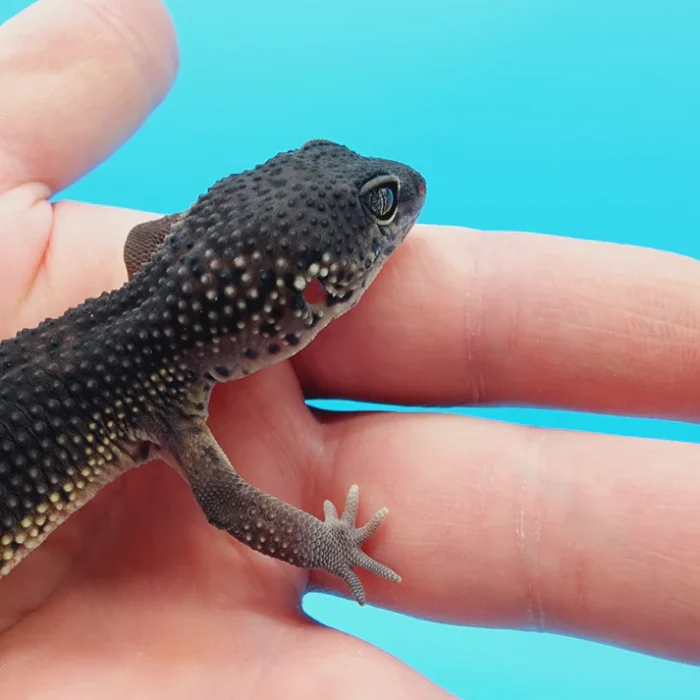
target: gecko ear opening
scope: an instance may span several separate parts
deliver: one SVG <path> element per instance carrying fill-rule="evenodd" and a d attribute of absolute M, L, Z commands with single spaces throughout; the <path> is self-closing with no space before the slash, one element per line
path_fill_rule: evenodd
<path fill-rule="evenodd" d="M 304 300 L 307 304 L 312 305 L 318 304 L 325 301 L 328 293 L 322 283 L 315 277 L 306 287 L 303 293 Z"/>

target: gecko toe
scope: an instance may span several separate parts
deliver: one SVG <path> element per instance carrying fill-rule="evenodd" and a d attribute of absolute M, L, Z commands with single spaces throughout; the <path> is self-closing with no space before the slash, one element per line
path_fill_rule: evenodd
<path fill-rule="evenodd" d="M 402 580 L 400 576 L 390 568 L 380 563 L 365 553 L 360 550 L 357 550 L 354 565 L 364 569 L 378 576 L 396 583 L 401 583 Z"/>
<path fill-rule="evenodd" d="M 362 606 L 366 604 L 366 595 L 362 584 L 359 578 L 352 568 L 349 567 L 339 575 L 348 585 L 355 600 Z"/>

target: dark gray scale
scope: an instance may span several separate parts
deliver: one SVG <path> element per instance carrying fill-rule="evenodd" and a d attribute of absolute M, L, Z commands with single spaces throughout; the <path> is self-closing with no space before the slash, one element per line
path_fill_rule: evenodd
<path fill-rule="evenodd" d="M 81 473 L 89 458 L 84 451 L 91 445 L 86 440 L 89 435 L 94 442 L 93 451 L 98 456 L 96 449 L 105 433 L 103 428 L 95 425 L 85 410 L 87 402 L 83 402 L 85 387 L 79 387 L 74 377 L 62 375 L 60 380 L 41 369 L 22 367 L 3 379 L 0 403 L 0 525 L 0 536 L 13 531 L 28 515 L 36 515 L 36 508 L 45 502 L 53 510 L 56 503 L 69 504 L 73 487 L 64 488 L 69 482 L 73 485 L 87 480 Z M 10 544 L 17 549 L 24 541 L 21 536 Z"/>

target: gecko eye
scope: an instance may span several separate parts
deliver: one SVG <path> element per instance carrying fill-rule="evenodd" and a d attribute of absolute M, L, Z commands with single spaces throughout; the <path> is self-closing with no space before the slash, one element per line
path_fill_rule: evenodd
<path fill-rule="evenodd" d="M 398 179 L 392 176 L 381 176 L 371 180 L 362 187 L 360 191 L 360 196 L 364 205 L 378 224 L 382 225 L 386 225 L 392 222 L 397 212 L 398 204 L 398 199 L 399 183 Z"/>

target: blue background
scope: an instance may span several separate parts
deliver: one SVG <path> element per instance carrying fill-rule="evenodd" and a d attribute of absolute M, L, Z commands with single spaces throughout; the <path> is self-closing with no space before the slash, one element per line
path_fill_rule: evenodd
<path fill-rule="evenodd" d="M 646 245 L 700 257 L 698 192 L 700 159 L 700 3 L 695 0 L 440 0 L 267 1 L 168 0 L 181 42 L 182 69 L 172 93 L 143 129 L 110 160 L 64 194 L 72 198 L 162 212 L 181 210 L 210 182 L 317 136 L 346 142 L 358 151 L 404 160 L 423 172 L 430 186 L 423 222 L 525 230 Z M 462 629 L 415 620 L 314 594 L 304 604 L 310 615 L 385 648 L 461 698 L 698 698 L 700 670 L 582 641 L 531 633 Z M 538 425 L 698 441 L 700 433 L 695 426 L 551 411 L 467 410 L 471 414 Z M 0 21 L 30 3 L 2 0 Z"/>

